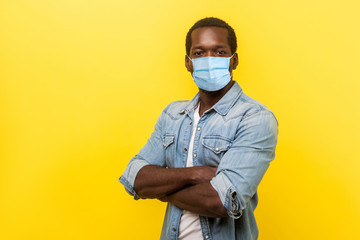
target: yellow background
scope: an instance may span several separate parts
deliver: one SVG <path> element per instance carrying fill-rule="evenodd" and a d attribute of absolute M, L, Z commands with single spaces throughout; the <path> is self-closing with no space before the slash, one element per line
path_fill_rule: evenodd
<path fill-rule="evenodd" d="M 358 150 L 360 141 L 360 64 L 359 3 L 355 0 L 275 0 L 246 1 L 188 0 L 184 1 L 54 0 L 0 0 L 0 239 L 159 239 L 166 204 L 155 200 L 135 201 L 128 195 L 118 180 L 130 159 L 146 142 L 162 109 L 171 101 L 190 99 L 196 94 L 197 88 L 184 66 L 186 33 L 194 22 L 206 16 L 216 16 L 227 21 L 237 32 L 240 63 L 234 75 L 245 93 L 269 107 L 279 119 L 279 140 L 275 158 L 259 187 L 260 202 L 255 212 L 260 231 L 260 239 L 360 239 L 360 155 Z"/>

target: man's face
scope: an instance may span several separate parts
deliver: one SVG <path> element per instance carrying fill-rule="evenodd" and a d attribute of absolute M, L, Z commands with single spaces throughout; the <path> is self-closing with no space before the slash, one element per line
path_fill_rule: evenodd
<path fill-rule="evenodd" d="M 216 27 L 202 27 L 194 30 L 191 35 L 192 41 L 192 45 L 190 49 L 189 57 L 193 59 L 194 58 L 209 57 L 231 57 L 232 54 L 230 46 L 227 39 L 228 35 L 228 30 L 224 28 Z M 238 64 L 238 57 L 236 53 L 230 60 L 229 69 L 230 72 L 236 68 Z M 192 61 L 189 58 L 185 57 L 185 65 L 188 71 L 192 73 L 193 71 Z"/>

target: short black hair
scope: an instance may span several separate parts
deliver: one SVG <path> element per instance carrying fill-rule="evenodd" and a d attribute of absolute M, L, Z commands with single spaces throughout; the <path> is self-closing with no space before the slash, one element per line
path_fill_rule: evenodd
<path fill-rule="evenodd" d="M 190 55 L 190 51 L 192 44 L 191 34 L 195 29 L 203 27 L 219 27 L 224 28 L 228 30 L 228 43 L 230 46 L 232 54 L 236 52 L 237 48 L 237 40 L 236 35 L 234 30 L 229 24 L 222 20 L 218 18 L 212 17 L 208 17 L 200 20 L 195 23 L 189 30 L 186 36 L 186 52 L 188 56 Z"/>

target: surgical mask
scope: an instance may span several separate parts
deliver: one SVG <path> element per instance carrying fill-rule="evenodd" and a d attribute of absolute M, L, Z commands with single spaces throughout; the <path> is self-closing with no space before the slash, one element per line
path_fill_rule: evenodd
<path fill-rule="evenodd" d="M 211 91 L 217 91 L 225 87 L 229 83 L 231 79 L 231 75 L 229 69 L 230 59 L 234 56 L 235 52 L 231 57 L 204 57 L 192 59 L 188 55 L 187 57 L 192 61 L 193 65 L 193 71 L 192 76 L 194 81 L 199 88 L 204 90 Z"/>

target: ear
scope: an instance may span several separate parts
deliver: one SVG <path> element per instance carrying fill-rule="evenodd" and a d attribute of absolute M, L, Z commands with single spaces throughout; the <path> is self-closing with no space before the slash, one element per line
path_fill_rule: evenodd
<path fill-rule="evenodd" d="M 192 65 L 192 61 L 186 56 L 188 55 L 185 55 L 185 66 L 188 72 L 192 73 L 193 71 Z"/>
<path fill-rule="evenodd" d="M 235 53 L 232 59 L 232 64 L 231 69 L 234 70 L 235 70 L 238 65 L 238 55 L 239 54 Z"/>

